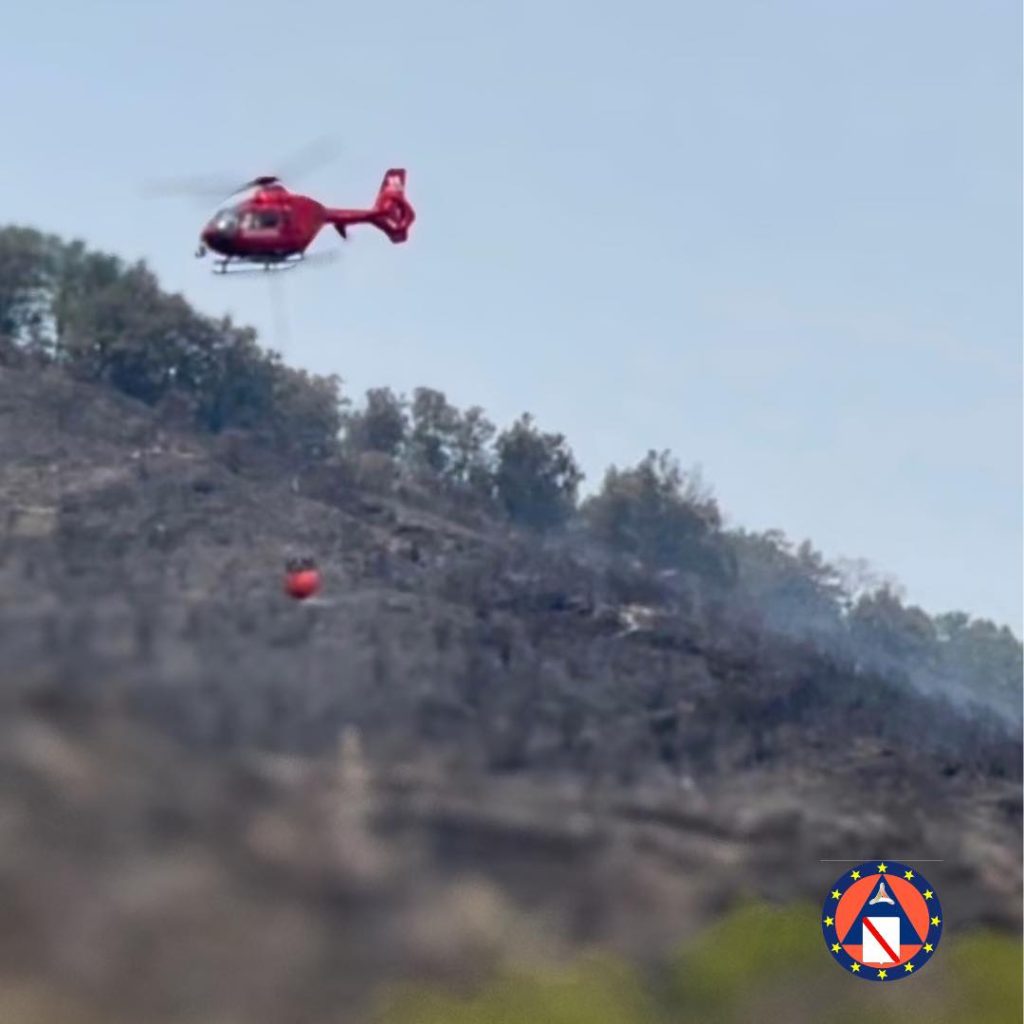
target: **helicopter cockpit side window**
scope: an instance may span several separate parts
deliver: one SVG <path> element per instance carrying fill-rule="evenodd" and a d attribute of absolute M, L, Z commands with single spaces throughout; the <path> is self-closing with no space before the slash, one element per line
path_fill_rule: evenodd
<path fill-rule="evenodd" d="M 243 230 L 262 231 L 274 231 L 280 226 L 281 220 L 280 213 L 275 210 L 258 210 L 245 213 L 241 225 Z"/>

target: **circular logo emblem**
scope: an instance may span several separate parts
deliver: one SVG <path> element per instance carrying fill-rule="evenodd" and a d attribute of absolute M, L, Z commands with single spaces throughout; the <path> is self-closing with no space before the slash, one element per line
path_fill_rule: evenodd
<path fill-rule="evenodd" d="M 910 976 L 922 968 L 932 957 L 940 940 L 943 921 L 938 897 L 925 878 L 907 865 L 895 862 L 873 861 L 860 864 L 837 879 L 823 905 L 822 928 L 827 947 L 834 960 L 848 972 L 870 981 L 892 981 Z"/>

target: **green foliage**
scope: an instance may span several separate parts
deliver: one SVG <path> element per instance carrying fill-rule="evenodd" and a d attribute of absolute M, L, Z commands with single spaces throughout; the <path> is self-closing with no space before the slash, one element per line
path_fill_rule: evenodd
<path fill-rule="evenodd" d="M 487 419 L 479 407 L 472 407 L 464 414 L 449 403 L 443 393 L 428 388 L 417 388 L 411 406 L 411 426 L 406 453 L 406 462 L 410 471 L 419 478 L 427 478 L 442 485 L 448 491 L 481 499 L 489 499 L 493 485 L 493 456 L 489 448 L 496 429 Z"/>
<path fill-rule="evenodd" d="M 782 971 L 791 982 L 818 968 L 823 951 L 816 907 L 804 904 L 783 908 L 775 908 L 759 903 L 750 903 L 737 909 L 707 930 L 695 944 L 682 950 L 673 965 L 670 988 L 673 1002 L 684 1007 L 707 1024 L 734 1019 L 740 1007 L 756 998 L 765 982 Z"/>
<path fill-rule="evenodd" d="M 797 627 L 806 635 L 828 634 L 841 629 L 843 612 L 848 600 L 839 571 L 831 565 L 806 541 L 795 548 L 779 530 L 756 533 L 739 530 L 729 535 L 728 542 L 734 553 L 742 590 L 763 615 L 768 626 L 788 632 Z"/>
<path fill-rule="evenodd" d="M 354 452 L 379 452 L 396 458 L 402 452 L 407 438 L 408 428 L 408 403 L 404 397 L 397 396 L 387 387 L 367 390 L 365 405 L 363 409 L 346 414 L 343 422 L 347 447 Z"/>
<path fill-rule="evenodd" d="M 896 594 L 886 586 L 877 592 L 861 596 L 850 613 L 850 628 L 855 639 L 867 641 L 885 655 L 900 660 L 914 659 L 920 662 L 931 659 L 938 643 L 935 625 L 927 614 L 917 607 L 904 605 Z"/>
<path fill-rule="evenodd" d="M 449 403 L 442 392 L 426 388 L 415 389 L 412 402 L 386 388 L 368 390 L 363 408 L 344 414 L 345 447 L 352 455 L 382 454 L 394 460 L 392 477 L 400 473 L 437 492 L 461 499 L 470 498 L 476 505 L 489 504 L 494 487 L 494 454 L 490 446 L 496 430 L 477 406 L 463 412 Z"/>
<path fill-rule="evenodd" d="M 563 435 L 541 433 L 527 414 L 495 438 L 496 429 L 478 406 L 462 412 L 450 404 L 443 393 L 429 388 L 417 388 L 411 401 L 385 387 L 367 391 L 364 406 L 343 416 L 344 446 L 354 456 L 381 455 L 392 459 L 395 472 L 440 494 L 461 500 L 468 499 L 474 507 L 504 513 L 512 523 L 541 531 L 563 524 L 575 512 L 576 492 L 582 476 Z"/>
<path fill-rule="evenodd" d="M 489 421 L 480 407 L 474 406 L 461 415 L 456 423 L 450 443 L 447 476 L 452 483 L 470 493 L 482 498 L 490 498 L 493 484 L 493 457 L 490 446 L 496 432 L 495 426 Z"/>
<path fill-rule="evenodd" d="M 87 250 L 81 242 L 66 243 L 28 228 L 0 229 L 0 335 L 58 364 L 79 378 L 104 383 L 152 406 L 173 394 L 185 400 L 200 428 L 216 433 L 232 427 L 259 432 L 270 441 L 292 452 L 323 453 L 333 448 L 340 426 L 340 397 L 337 377 L 314 377 L 287 369 L 257 345 L 254 331 L 198 315 L 181 296 L 164 293 L 153 275 L 142 262 L 128 267 L 115 257 Z"/>
<path fill-rule="evenodd" d="M 469 997 L 411 986 L 388 1000 L 376 1024 L 684 1024 L 746 1024 L 751 1021 L 785 1020 L 800 1024 L 859 1024 L 868 1020 L 883 1024 L 1000 1024 L 1021 1019 L 1021 943 L 1019 938 L 979 931 L 944 943 L 924 975 L 882 987 L 847 976 L 832 963 L 821 939 L 817 906 L 806 904 L 779 907 L 751 902 L 729 913 L 679 950 L 668 965 L 666 985 L 612 957 L 589 956 L 559 971 L 502 973 Z"/>
<path fill-rule="evenodd" d="M 932 617 L 918 607 L 905 604 L 892 583 L 882 582 L 862 563 L 831 564 L 806 541 L 794 547 L 781 532 L 750 533 L 740 530 L 727 535 L 739 567 L 740 593 L 769 629 L 812 640 L 867 670 L 910 679 L 925 689 L 983 705 L 1012 718 L 1020 719 L 1024 668 L 1024 649 L 1011 630 L 958 612 Z"/>
<path fill-rule="evenodd" d="M 725 581 L 731 574 L 727 553 L 718 541 L 721 517 L 716 503 L 696 473 L 684 474 L 670 452 L 650 452 L 634 468 L 621 470 L 613 466 L 607 470 L 601 491 L 584 504 L 582 511 L 590 535 L 611 550 L 637 558 L 651 567 L 661 569 L 683 569 Z"/>
<path fill-rule="evenodd" d="M 266 426 L 274 396 L 275 379 L 281 371 L 273 356 L 262 357 L 252 331 L 228 330 L 222 343 L 196 350 L 186 364 L 188 379 L 197 398 L 197 411 L 200 426 L 216 434 L 231 427 L 252 431 Z"/>
<path fill-rule="evenodd" d="M 441 392 L 426 388 L 417 388 L 414 394 L 411 410 L 412 427 L 409 441 L 409 461 L 414 469 L 441 478 L 445 477 L 450 468 L 452 460 L 452 445 L 460 418 L 458 410 L 451 406 Z"/>
<path fill-rule="evenodd" d="M 342 426 L 342 400 L 340 396 L 341 380 L 336 375 L 320 376 L 281 365 L 277 367 L 272 379 L 269 425 L 276 443 L 305 458 L 321 459 L 337 449 L 337 438 Z"/>
<path fill-rule="evenodd" d="M 873 1020 L 883 1024 L 955 1024 L 959 1022 L 985 1024 L 1020 1019 L 1020 941 L 1009 936 L 981 932 L 945 942 L 925 974 L 884 988 L 849 977 L 831 963 L 821 938 L 818 906 L 809 904 L 777 906 L 753 901 L 734 910 L 678 953 L 671 975 L 670 998 L 674 1020 L 698 1020 L 705 1024 L 737 1024 L 750 1020 L 783 1020 L 844 1024 Z"/>
<path fill-rule="evenodd" d="M 499 503 L 512 522 L 537 530 L 546 530 L 562 525 L 574 513 L 578 488 L 583 476 L 563 435 L 542 433 L 535 427 L 531 416 L 525 414 L 508 429 L 499 435 L 496 442 L 495 494 Z"/>
<path fill-rule="evenodd" d="M 634 971 L 614 958 L 591 956 L 564 970 L 536 974 L 511 973 L 494 981 L 478 994 L 465 999 L 453 995 L 410 989 L 393 1000 L 381 1019 L 382 1024 L 542 1024 L 653 1024 L 658 1010 Z"/>
<path fill-rule="evenodd" d="M 76 335 L 79 345 L 88 345 L 88 340 L 83 336 L 91 326 L 93 299 L 112 291 L 116 292 L 125 277 L 134 277 L 137 285 L 146 292 L 151 310 L 159 293 L 156 281 L 141 264 L 133 268 L 134 273 L 128 272 L 118 257 L 88 251 L 82 242 L 76 241 L 58 246 L 56 266 L 52 287 L 52 302 L 54 346 L 64 344 Z M 179 314 L 188 307 L 179 298 L 178 309 Z M 100 319 L 98 326 L 105 326 Z"/>
<path fill-rule="evenodd" d="M 43 344 L 50 335 L 50 297 L 56 276 L 60 250 L 60 240 L 28 228 L 10 227 L 0 231 L 0 335 L 13 339 L 22 345 Z"/>
<path fill-rule="evenodd" d="M 1019 717 L 1021 713 L 1021 681 L 1024 676 L 1024 648 L 1007 626 L 1000 627 L 988 620 L 973 620 L 964 613 L 949 613 L 934 618 L 934 629 L 947 672 L 958 678 L 978 681 L 979 695 L 987 695 L 995 705 L 1008 713 Z"/>
<path fill-rule="evenodd" d="M 1022 952 L 1020 942 L 991 931 L 971 933 L 950 944 L 946 969 L 949 977 L 955 979 L 946 1009 L 947 1020 L 970 1022 L 974 1024 L 1001 1024 L 1022 1019 Z"/>
<path fill-rule="evenodd" d="M 148 404 L 156 403 L 174 386 L 177 369 L 191 346 L 196 317 L 182 298 L 163 295 L 153 274 L 140 264 L 117 272 L 109 282 L 91 287 L 75 281 L 61 282 L 53 306 L 60 314 L 55 348 L 58 356 L 76 375 L 86 379 L 105 382 Z"/>
<path fill-rule="evenodd" d="M 984 620 L 974 620 L 962 613 L 950 613 L 933 618 L 918 607 L 905 605 L 890 587 L 883 588 L 860 597 L 849 613 L 848 624 L 851 641 L 870 663 L 884 670 L 906 671 L 910 676 L 934 685 L 956 697 L 987 706 L 1007 716 L 1020 718 L 1024 661 L 1021 644 L 1009 629 Z"/>

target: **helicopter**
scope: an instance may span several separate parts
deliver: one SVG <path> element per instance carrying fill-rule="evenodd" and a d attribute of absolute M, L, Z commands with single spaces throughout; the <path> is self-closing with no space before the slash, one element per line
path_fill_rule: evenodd
<path fill-rule="evenodd" d="M 234 204 L 222 207 L 203 228 L 196 258 L 202 258 L 210 252 L 216 254 L 215 272 L 225 273 L 233 266 L 244 268 L 283 269 L 295 266 L 306 259 L 305 251 L 324 226 L 330 225 L 346 240 L 349 226 L 367 223 L 378 228 L 394 243 L 405 242 L 416 214 L 405 196 L 406 170 L 393 168 L 387 171 L 372 207 L 364 209 L 343 209 L 328 207 L 309 197 L 289 191 L 276 175 L 254 178 L 236 191 L 254 190 L 248 197 Z"/>
<path fill-rule="evenodd" d="M 361 209 L 331 208 L 308 196 L 291 191 L 283 184 L 285 177 L 293 177 L 332 158 L 338 147 L 329 137 L 313 143 L 287 161 L 288 173 L 259 176 L 234 189 L 222 179 L 190 179 L 150 184 L 148 195 L 188 194 L 221 198 L 221 206 L 203 228 L 195 255 L 198 259 L 212 253 L 216 274 L 249 270 L 284 270 L 315 258 L 329 258 L 332 253 L 307 255 L 306 251 L 324 226 L 333 226 L 342 239 L 348 239 L 348 227 L 366 223 L 379 229 L 394 243 L 405 242 L 416 215 L 405 194 L 406 170 L 401 168 L 387 169 L 372 206 Z"/>

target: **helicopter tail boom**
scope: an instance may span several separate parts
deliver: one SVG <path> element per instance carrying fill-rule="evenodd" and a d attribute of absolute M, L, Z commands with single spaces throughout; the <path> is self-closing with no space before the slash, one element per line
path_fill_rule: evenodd
<path fill-rule="evenodd" d="M 346 226 L 359 223 L 370 223 L 385 233 L 392 242 L 399 243 L 407 241 L 409 229 L 415 219 L 415 212 L 405 196 L 406 173 L 404 169 L 389 169 L 385 174 L 372 208 L 368 210 L 328 210 L 328 219 L 342 237 L 346 237 Z"/>

